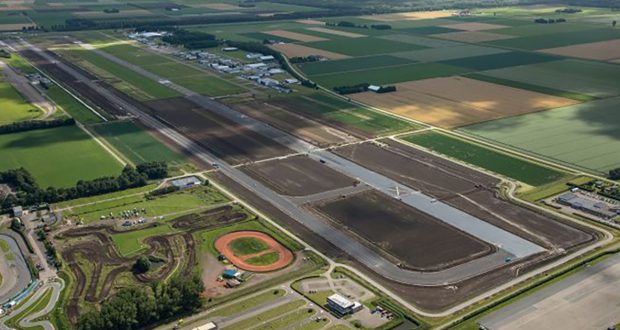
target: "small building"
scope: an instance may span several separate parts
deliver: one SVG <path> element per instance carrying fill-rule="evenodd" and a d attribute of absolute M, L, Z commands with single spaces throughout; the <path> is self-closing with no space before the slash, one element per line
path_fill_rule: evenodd
<path fill-rule="evenodd" d="M 226 282 L 225 286 L 229 288 L 235 288 L 240 286 L 242 282 L 237 279 L 228 279 Z"/>
<path fill-rule="evenodd" d="M 298 84 L 299 82 L 299 80 L 294 78 L 288 78 L 290 79 L 285 79 L 284 82 L 288 84 Z"/>
<path fill-rule="evenodd" d="M 337 313 L 341 315 L 345 315 L 352 314 L 362 309 L 363 306 L 358 302 L 353 302 L 347 299 L 339 294 L 334 294 L 328 297 L 327 296 L 327 301 L 328 307 Z"/>
<path fill-rule="evenodd" d="M 285 72 L 285 71 L 279 68 L 272 68 L 274 69 L 269 69 L 268 72 L 270 74 L 280 74 Z"/>
<path fill-rule="evenodd" d="M 262 79 L 258 79 L 257 82 L 262 85 L 270 87 L 271 86 L 276 86 L 280 85 L 279 81 L 269 78 L 260 78 Z"/>
<path fill-rule="evenodd" d="M 236 47 L 226 47 L 222 48 L 222 51 L 227 52 L 231 52 L 236 51 L 239 49 Z"/>
<path fill-rule="evenodd" d="M 263 55 L 264 54 L 256 53 L 250 53 L 245 55 L 245 57 L 248 59 L 258 59 L 262 57 Z"/>
<path fill-rule="evenodd" d="M 209 322 L 201 326 L 193 328 L 192 330 L 214 330 L 218 328 L 215 322 Z"/>
<path fill-rule="evenodd" d="M 587 213 L 606 219 L 611 219 L 618 215 L 619 207 L 609 204 L 591 197 L 572 192 L 568 192 L 563 194 L 556 198 L 556 202 Z"/>
<path fill-rule="evenodd" d="M 202 181 L 198 178 L 194 176 L 191 176 L 187 177 L 176 179 L 172 181 L 171 182 L 172 185 L 177 187 L 181 189 L 188 188 L 195 186 L 201 185 Z"/>
<path fill-rule="evenodd" d="M 222 277 L 225 279 L 237 279 L 237 280 L 241 279 L 242 274 L 240 271 L 233 269 L 227 269 L 222 273 Z"/>
<path fill-rule="evenodd" d="M 275 57 L 271 55 L 267 55 L 265 56 L 261 56 L 258 58 L 262 61 L 271 61 L 275 60 Z"/>
<path fill-rule="evenodd" d="M 13 216 L 16 217 L 22 217 L 23 215 L 23 210 L 22 206 L 16 206 L 12 208 L 13 214 Z"/>
<path fill-rule="evenodd" d="M 375 92 L 379 91 L 381 88 L 381 86 L 374 85 L 370 85 L 369 87 L 368 85 L 368 90 Z"/>
<path fill-rule="evenodd" d="M 254 63 L 252 64 L 248 64 L 244 66 L 245 69 L 249 69 L 249 70 L 265 68 L 267 65 L 264 63 Z"/>

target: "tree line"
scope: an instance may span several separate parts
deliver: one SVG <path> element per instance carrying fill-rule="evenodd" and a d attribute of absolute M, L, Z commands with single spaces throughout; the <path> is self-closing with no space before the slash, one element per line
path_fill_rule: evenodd
<path fill-rule="evenodd" d="M 194 31 L 190 31 L 182 29 L 176 29 L 171 31 L 170 30 L 171 34 L 163 37 L 161 41 L 175 45 L 181 45 L 188 49 L 194 49 L 209 48 L 218 46 L 221 42 L 217 40 L 215 36 L 211 34 L 202 32 Z"/>
<path fill-rule="evenodd" d="M 64 188 L 50 187 L 43 189 L 38 185 L 35 179 L 26 169 L 22 168 L 8 170 L 0 173 L 0 183 L 8 184 L 14 192 L 14 194 L 9 194 L 4 200 L 0 202 L 0 210 L 5 213 L 15 206 L 29 206 L 44 203 L 52 203 L 92 196 L 143 186 L 147 184 L 149 180 L 164 178 L 168 176 L 168 168 L 166 162 L 150 162 L 141 164 L 134 168 L 133 166 L 127 165 L 117 177 L 103 177 L 92 180 L 80 180 L 74 187 Z"/>
<path fill-rule="evenodd" d="M 188 276 L 181 276 L 175 277 L 168 282 L 161 282 L 145 287 L 130 287 L 121 289 L 102 303 L 99 310 L 91 310 L 81 315 L 78 322 L 77 330 L 97 330 L 120 329 L 129 330 L 145 328 L 157 322 L 192 313 L 201 308 L 203 302 L 200 295 L 204 290 L 204 286 L 198 274 Z"/>
<path fill-rule="evenodd" d="M 58 118 L 60 119 L 44 120 L 30 120 L 15 122 L 5 125 L 0 126 L 0 134 L 6 134 L 25 131 L 58 127 L 65 126 L 70 126 L 75 124 L 75 120 L 72 118 Z"/>

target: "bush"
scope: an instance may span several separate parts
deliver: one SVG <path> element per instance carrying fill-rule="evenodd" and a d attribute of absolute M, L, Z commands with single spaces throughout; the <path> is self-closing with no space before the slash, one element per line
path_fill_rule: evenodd
<path fill-rule="evenodd" d="M 610 170 L 608 175 L 609 179 L 614 180 L 620 180 L 620 168 L 616 168 L 611 170 Z"/>
<path fill-rule="evenodd" d="M 150 259 L 146 256 L 141 256 L 141 257 L 137 259 L 133 267 L 134 272 L 140 274 L 145 273 L 149 271 L 151 267 Z"/>
<path fill-rule="evenodd" d="M 366 83 L 350 86 L 342 86 L 334 87 L 333 90 L 342 95 L 356 93 L 364 92 L 367 91 L 370 84 Z"/>

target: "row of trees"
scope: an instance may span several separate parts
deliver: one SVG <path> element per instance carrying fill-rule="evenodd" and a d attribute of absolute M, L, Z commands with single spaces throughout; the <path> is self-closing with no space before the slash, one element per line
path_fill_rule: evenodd
<path fill-rule="evenodd" d="M 63 126 L 70 126 L 75 124 L 75 120 L 72 118 L 58 118 L 60 119 L 44 120 L 31 120 L 15 122 L 5 125 L 0 126 L 0 134 L 6 134 L 30 130 L 51 128 Z"/>
<path fill-rule="evenodd" d="M 327 22 L 326 25 L 329 26 L 343 27 L 350 28 L 355 28 L 368 29 L 368 28 L 380 30 L 388 30 L 392 28 L 391 25 L 385 24 L 374 24 L 369 26 L 364 24 L 356 24 L 351 22 L 345 21 L 340 21 L 336 23 Z"/>
<path fill-rule="evenodd" d="M 121 289 L 115 294 L 101 304 L 100 310 L 92 310 L 82 315 L 79 319 L 77 328 L 81 330 L 138 329 L 146 327 L 160 321 L 194 312 L 202 307 L 203 302 L 200 295 L 204 290 L 204 285 L 198 275 L 183 277 L 176 277 L 168 282 L 161 282 L 148 287 L 131 287 Z"/>
<path fill-rule="evenodd" d="M 544 24 L 548 24 L 561 23 L 566 22 L 566 19 L 562 18 L 552 19 L 550 19 L 539 18 L 534 20 L 535 23 Z"/>
<path fill-rule="evenodd" d="M 357 93 L 363 92 L 367 91 L 370 84 L 366 83 L 362 83 L 360 84 L 349 86 L 341 86 L 333 87 L 333 90 L 342 95 Z"/>
<path fill-rule="evenodd" d="M 137 168 L 127 165 L 118 177 L 103 177 L 92 180 L 80 180 L 74 187 L 64 188 L 49 187 L 45 189 L 40 188 L 34 178 L 27 170 L 23 168 L 8 170 L 4 172 L 0 172 L 0 183 L 8 184 L 14 190 L 15 194 L 9 194 L 4 200 L 0 202 L 0 209 L 5 212 L 18 205 L 26 206 L 35 205 L 43 203 L 52 203 L 84 197 L 92 196 L 143 186 L 147 184 L 149 179 L 160 179 L 168 176 L 168 170 L 166 162 L 151 162 L 138 165 Z"/>

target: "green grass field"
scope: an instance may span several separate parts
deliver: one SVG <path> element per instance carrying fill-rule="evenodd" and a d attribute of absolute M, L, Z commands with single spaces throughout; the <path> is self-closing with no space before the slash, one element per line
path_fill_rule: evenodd
<path fill-rule="evenodd" d="M 137 210 L 145 209 L 146 213 L 141 213 L 141 217 L 148 218 L 166 216 L 165 219 L 171 219 L 179 215 L 194 212 L 200 209 L 204 209 L 214 205 L 223 203 L 229 200 L 218 191 L 213 188 L 202 187 L 198 187 L 149 199 L 143 194 L 132 196 L 128 196 L 107 201 L 104 198 L 115 198 L 107 196 L 101 196 L 101 203 L 91 204 L 79 207 L 74 207 L 69 211 L 65 213 L 65 217 L 73 217 L 81 220 L 85 223 L 100 221 L 102 216 L 109 217 L 111 213 L 115 217 L 119 217 L 121 212 L 128 210 L 139 209 Z"/>
<path fill-rule="evenodd" d="M 509 52 L 507 53 L 503 53 L 471 57 L 449 60 L 440 62 L 448 65 L 466 68 L 474 70 L 490 70 L 508 67 L 518 66 L 532 64 L 541 63 L 558 60 L 558 57 L 543 54 L 520 52 Z"/>
<path fill-rule="evenodd" d="M 376 55 L 374 56 L 362 57 L 330 61 L 326 61 L 303 63 L 297 65 L 303 72 L 311 76 L 323 74 L 327 74 L 339 72 L 344 72 L 360 70 L 365 70 L 369 68 L 374 68 L 394 66 L 408 64 L 412 63 L 414 61 L 388 55 Z"/>
<path fill-rule="evenodd" d="M 552 33 L 540 35 L 534 35 L 518 38 L 493 41 L 488 43 L 490 45 L 528 50 L 533 50 L 551 48 L 586 43 L 610 40 L 620 38 L 620 30 L 616 29 L 612 29 L 610 24 L 609 28 L 592 29 L 571 31 L 556 33 Z"/>
<path fill-rule="evenodd" d="M 444 134 L 432 132 L 425 132 L 423 133 L 410 135 L 402 139 L 437 152 L 460 160 L 488 170 L 517 180 L 533 186 L 537 186 L 558 180 L 567 174 L 513 156 L 484 147 L 456 138 Z"/>
<path fill-rule="evenodd" d="M 429 62 L 450 60 L 471 57 L 496 54 L 508 52 L 507 50 L 496 48 L 473 45 L 460 45 L 460 46 L 433 48 L 412 51 L 404 52 L 394 53 L 391 55 L 420 62 Z"/>
<path fill-rule="evenodd" d="M 277 252 L 269 252 L 271 253 L 267 253 L 257 256 L 246 259 L 245 262 L 251 265 L 256 265 L 258 266 L 275 264 L 273 263 L 277 262 L 280 258 L 279 253 Z"/>
<path fill-rule="evenodd" d="M 620 95 L 620 66 L 605 63 L 567 59 L 568 60 L 557 61 L 481 72 L 483 75 L 560 90 L 597 97 L 608 97 Z"/>
<path fill-rule="evenodd" d="M 178 232 L 166 224 L 159 224 L 158 226 L 140 230 L 136 230 L 124 233 L 114 234 L 111 237 L 117 248 L 120 255 L 125 257 L 127 256 L 134 255 L 146 247 L 143 242 L 146 238 L 161 235 L 172 234 Z"/>
<path fill-rule="evenodd" d="M 594 172 L 601 173 L 620 166 L 620 130 L 616 127 L 620 119 L 620 98 L 610 98 L 561 108 L 483 123 L 462 128 L 463 131 L 489 140 L 495 141 L 519 150 Z"/>
<path fill-rule="evenodd" d="M 407 51 L 426 48 L 425 46 L 416 45 L 378 38 L 368 37 L 364 37 L 362 38 L 349 38 L 333 40 L 306 43 L 307 46 L 352 56 L 363 56 L 392 53 L 402 51 Z"/>
<path fill-rule="evenodd" d="M 229 247 L 235 256 L 242 256 L 261 252 L 267 250 L 269 247 L 264 241 L 256 238 L 250 237 L 244 237 L 233 240 L 231 243 L 230 241 Z"/>
<path fill-rule="evenodd" d="M 145 186 L 123 190 L 101 195 L 80 198 L 61 202 L 53 204 L 53 208 L 56 209 L 79 206 L 80 205 L 92 203 L 98 203 L 104 200 L 112 199 L 130 195 L 144 193 L 155 189 L 159 184 L 150 184 Z"/>
<path fill-rule="evenodd" d="M 232 324 L 232 325 L 226 327 L 223 329 L 230 330 L 243 330 L 248 329 L 258 324 L 263 324 L 272 319 L 274 319 L 291 312 L 305 305 L 307 303 L 301 299 L 290 302 L 284 304 L 257 315 Z M 305 308 L 302 312 L 306 312 Z"/>
<path fill-rule="evenodd" d="M 12 85 L 3 81 L 3 78 L 0 73 L 0 125 L 9 124 L 13 122 L 28 120 L 37 118 L 43 114 L 41 110 L 25 101 L 24 99 Z"/>
<path fill-rule="evenodd" d="M 26 168 L 36 179 L 40 186 L 44 188 L 49 186 L 68 187 L 75 185 L 78 180 L 86 180 L 98 178 L 104 176 L 118 176 L 123 166 L 84 132 L 75 125 L 55 128 L 36 130 L 10 134 L 0 135 L 0 149 L 3 155 L 0 165 L 0 171 L 22 167 Z"/>
<path fill-rule="evenodd" d="M 325 94 L 316 93 L 305 96 L 296 96 L 288 98 L 295 108 L 311 117 L 317 116 L 329 121 L 333 121 L 341 124 L 359 129 L 373 135 L 379 135 L 416 129 L 420 126 L 358 106 Z"/>
<path fill-rule="evenodd" d="M 317 76 L 313 80 L 327 88 L 331 88 L 339 86 L 349 86 L 363 83 L 378 84 L 382 85 L 422 79 L 463 74 L 473 70 L 440 63 L 419 63 L 417 64 L 405 65 L 393 67 L 381 68 L 370 68 L 366 70 L 350 72 L 343 74 L 339 73 L 326 75 Z"/>
<path fill-rule="evenodd" d="M 218 308 L 208 315 L 212 316 L 231 316 L 247 310 L 251 308 L 259 306 L 273 301 L 283 296 L 287 292 L 282 289 L 276 289 L 274 290 L 269 290 L 246 299 L 243 299 L 227 306 L 220 308 Z"/>
<path fill-rule="evenodd" d="M 184 160 L 182 156 L 171 150 L 152 136 L 145 130 L 128 121 L 121 122 L 113 122 L 92 126 L 93 129 L 117 150 L 133 163 L 136 164 L 152 161 L 164 161 L 169 163 L 178 164 L 183 163 Z"/>
<path fill-rule="evenodd" d="M 53 102 L 77 121 L 84 124 L 90 124 L 102 122 L 102 119 L 81 103 L 57 85 L 53 85 L 47 90 L 47 95 Z"/>

